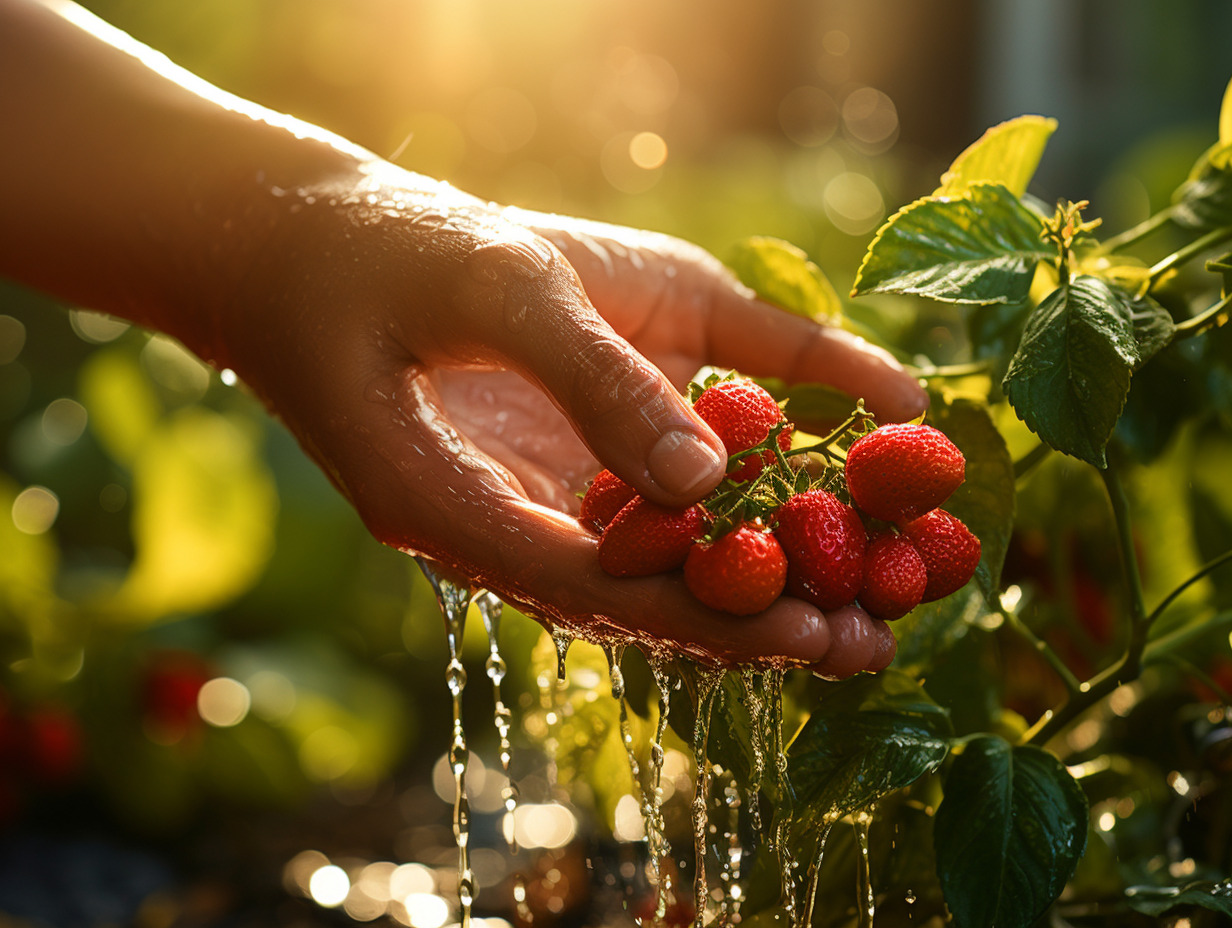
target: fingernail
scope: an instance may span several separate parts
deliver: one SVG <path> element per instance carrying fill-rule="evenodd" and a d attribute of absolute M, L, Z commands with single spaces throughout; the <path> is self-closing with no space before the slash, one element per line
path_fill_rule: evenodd
<path fill-rule="evenodd" d="M 650 476 L 661 488 L 670 493 L 686 497 L 706 489 L 715 484 L 725 471 L 725 460 L 712 448 L 692 433 L 680 429 L 662 434 L 647 456 L 647 468 Z"/>

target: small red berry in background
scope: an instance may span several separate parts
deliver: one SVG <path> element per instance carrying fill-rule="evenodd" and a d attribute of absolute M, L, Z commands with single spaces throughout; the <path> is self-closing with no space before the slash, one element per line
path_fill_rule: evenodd
<path fill-rule="evenodd" d="M 891 522 L 899 522 L 911 520 L 941 505 L 963 481 L 965 474 L 965 460 L 960 450 L 940 431 L 930 426 L 911 424 L 894 424 L 880 427 L 856 440 L 848 450 L 845 471 L 847 485 L 856 506 L 873 517 Z"/>
<path fill-rule="evenodd" d="M 783 593 L 787 572 L 787 560 L 778 542 L 770 532 L 761 527 L 743 524 L 712 543 L 699 542 L 691 549 L 684 565 L 685 583 L 697 599 L 710 607 L 737 615 L 753 615 L 769 607 Z"/>
<path fill-rule="evenodd" d="M 714 431 L 722 441 L 729 456 L 749 449 L 765 440 L 774 426 L 787 421 L 782 410 L 772 396 L 758 384 L 746 379 L 737 379 L 717 382 L 704 390 L 693 405 L 694 410 Z M 751 481 L 776 460 L 773 450 L 767 450 L 742 460 L 737 468 L 728 474 L 728 478 L 736 482 Z M 787 427 L 778 435 L 777 442 L 781 450 L 786 451 L 791 447 L 791 428 Z"/>

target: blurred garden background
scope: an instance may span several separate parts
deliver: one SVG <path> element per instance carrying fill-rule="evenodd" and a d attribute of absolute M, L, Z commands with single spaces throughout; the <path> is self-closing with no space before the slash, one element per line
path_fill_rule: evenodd
<path fill-rule="evenodd" d="M 0 282 L 0 925 L 310 925 L 376 921 L 435 928 L 457 919 L 450 779 L 444 765 L 451 723 L 443 626 L 431 591 L 410 559 L 375 543 L 324 477 L 249 396 L 167 339 Z M 524 0 L 91 0 L 86 7 L 224 89 L 326 127 L 406 166 L 499 202 L 655 229 L 696 241 L 720 256 L 746 235 L 776 235 L 803 248 L 845 293 L 873 230 L 900 205 L 931 190 L 945 165 L 988 126 L 1021 113 L 1043 113 L 1061 122 L 1032 190 L 1046 200 L 1087 198 L 1112 231 L 1130 227 L 1160 208 L 1212 137 L 1211 126 L 1232 69 L 1232 7 L 1216 0 L 1167 5 L 1140 0 L 783 0 L 754 4 L 732 0 Z M 532 621 L 507 611 L 501 633 L 506 699 L 514 708 L 514 771 L 521 791 L 520 858 L 509 858 L 500 832 L 501 786 L 483 624 L 469 622 L 466 721 L 472 749 L 477 914 L 514 920 L 512 868 L 528 870 L 535 924 L 616 924 L 629 919 L 622 903 L 646 894 L 633 866 L 638 831 L 602 656 L 580 646 L 571 653 L 565 722 L 550 723 L 556 654 Z M 955 361 L 947 330 L 872 300 L 851 313 L 907 353 Z M 668 753 L 667 792 L 680 791 L 679 821 L 686 823 L 691 762 L 678 741 Z M 629 686 L 643 706 L 652 684 L 632 672 Z"/>

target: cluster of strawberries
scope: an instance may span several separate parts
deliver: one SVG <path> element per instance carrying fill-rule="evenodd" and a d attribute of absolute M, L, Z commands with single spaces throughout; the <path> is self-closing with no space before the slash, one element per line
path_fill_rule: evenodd
<path fill-rule="evenodd" d="M 886 620 L 899 618 L 921 603 L 945 597 L 968 583 L 980 559 L 980 542 L 961 521 L 939 507 L 965 479 L 964 455 L 941 431 L 922 424 L 892 424 L 873 429 L 850 443 L 840 477 L 830 470 L 814 481 L 804 466 L 793 466 L 786 456 L 792 445 L 792 427 L 771 395 L 749 379 L 727 379 L 711 383 L 694 399 L 694 410 L 721 438 L 731 461 L 725 482 L 705 501 L 684 509 L 669 509 L 648 501 L 608 470 L 597 475 L 581 502 L 580 522 L 599 533 L 598 562 L 608 574 L 619 577 L 645 576 L 683 568 L 685 583 L 695 597 L 710 607 L 738 615 L 752 615 L 770 606 L 784 591 L 829 611 L 856 602 L 872 616 Z M 837 461 L 836 434 L 812 448 Z"/>

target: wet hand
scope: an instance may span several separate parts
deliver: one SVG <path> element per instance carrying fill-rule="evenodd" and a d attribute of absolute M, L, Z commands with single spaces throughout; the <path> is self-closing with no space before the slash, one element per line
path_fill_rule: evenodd
<path fill-rule="evenodd" d="M 824 660 L 837 676 L 863 669 L 881 654 L 840 620 L 834 628 L 814 606 L 786 597 L 758 616 L 735 618 L 700 606 L 676 576 L 616 580 L 598 569 L 594 537 L 575 522 L 576 492 L 603 463 L 650 498 L 672 506 L 695 501 L 716 485 L 725 469 L 721 443 L 677 392 L 706 363 L 798 380 L 823 380 L 864 398 L 886 420 L 917 415 L 925 404 L 919 388 L 889 357 L 843 332 L 826 329 L 758 303 L 703 251 L 664 236 L 493 207 L 437 183 L 379 165 L 379 170 L 286 198 L 285 215 L 219 323 L 220 360 L 235 369 L 283 420 L 351 501 L 375 537 L 398 548 L 432 557 L 480 583 L 543 621 L 579 632 L 666 643 L 703 659 L 735 663 L 777 656 L 804 665 Z"/>

